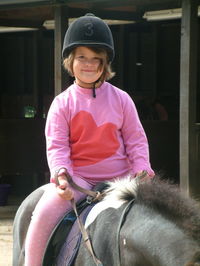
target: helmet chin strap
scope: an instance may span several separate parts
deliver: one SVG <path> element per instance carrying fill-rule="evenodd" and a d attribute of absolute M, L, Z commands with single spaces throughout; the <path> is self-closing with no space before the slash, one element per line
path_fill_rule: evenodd
<path fill-rule="evenodd" d="M 95 82 L 92 89 L 93 98 L 96 98 L 96 90 L 95 86 L 96 82 Z"/>
<path fill-rule="evenodd" d="M 95 97 L 96 99 L 96 91 L 97 85 L 99 88 L 102 83 L 101 78 L 100 80 L 101 77 L 93 83 L 92 93 L 94 99 Z"/>
<path fill-rule="evenodd" d="M 99 85 L 98 88 L 100 86 L 102 82 L 101 83 L 100 79 L 99 79 L 93 83 L 92 90 L 92 94 L 93 98 L 96 98 L 96 85 L 98 84 Z M 76 81 L 75 80 L 75 82 L 76 82 Z"/>

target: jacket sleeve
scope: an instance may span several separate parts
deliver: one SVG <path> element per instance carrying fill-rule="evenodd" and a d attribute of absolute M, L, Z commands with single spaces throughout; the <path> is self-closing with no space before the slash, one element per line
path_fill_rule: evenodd
<path fill-rule="evenodd" d="M 74 176 L 73 175 L 72 165 L 70 157 L 71 152 L 70 151 L 69 138 L 69 134 L 68 109 L 66 105 L 62 99 L 56 97 L 52 103 L 48 113 L 45 130 L 46 141 L 47 157 L 48 164 L 50 169 L 51 177 L 52 182 L 55 174 L 55 171 L 63 167 L 67 169 L 70 175 Z"/>
<path fill-rule="evenodd" d="M 122 128 L 122 134 L 126 150 L 129 160 L 133 174 L 135 174 L 140 171 L 145 170 L 147 171 L 150 176 L 154 176 L 155 174 L 151 167 L 149 159 L 149 147 L 147 138 L 144 130 L 141 123 L 134 103 L 128 94 L 123 95 L 125 96 L 123 100 L 123 106 L 124 116 Z"/>

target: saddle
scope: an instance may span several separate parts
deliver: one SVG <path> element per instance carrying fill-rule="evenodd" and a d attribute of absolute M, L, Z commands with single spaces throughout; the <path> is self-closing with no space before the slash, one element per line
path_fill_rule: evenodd
<path fill-rule="evenodd" d="M 64 215 L 58 223 L 54 229 L 49 239 L 45 252 L 43 259 L 42 266 L 55 266 L 57 260 L 62 260 L 62 264 L 60 261 L 59 265 L 71 266 L 73 263 L 79 248 L 82 236 L 79 228 L 77 224 L 77 218 L 73 209 Z M 81 201 L 77 202 L 76 206 L 78 214 L 84 225 L 84 223 L 88 214 L 93 207 L 96 203 L 91 202 L 90 196 Z M 95 186 L 93 190 L 101 192 L 108 186 L 104 183 L 100 183 Z M 59 252 L 60 254 L 61 249 L 65 249 L 65 253 L 67 252 L 64 258 L 59 257 Z"/>

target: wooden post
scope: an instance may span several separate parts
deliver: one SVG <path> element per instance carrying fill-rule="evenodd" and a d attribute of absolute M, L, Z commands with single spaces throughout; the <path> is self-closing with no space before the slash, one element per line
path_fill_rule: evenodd
<path fill-rule="evenodd" d="M 33 104 L 37 111 L 38 112 L 38 95 L 39 89 L 38 72 L 38 40 L 38 32 L 36 31 L 34 32 L 33 33 L 33 48 L 32 52 L 33 56 Z M 36 114 L 38 115 L 38 113 Z"/>
<path fill-rule="evenodd" d="M 62 49 L 64 36 L 68 26 L 68 15 L 67 8 L 64 6 L 56 6 L 55 9 L 55 17 L 54 15 L 55 21 L 54 39 L 55 45 L 55 54 L 54 52 L 55 58 L 55 91 L 54 89 L 55 95 L 57 95 L 63 91 L 66 87 L 66 83 L 68 74 L 65 72 L 62 66 Z"/>
<path fill-rule="evenodd" d="M 118 85 L 120 88 L 124 88 L 124 74 L 123 76 L 124 70 L 123 71 L 124 65 L 124 51 L 123 53 L 124 45 L 124 28 L 121 24 L 119 27 L 119 47 L 118 51 L 119 55 L 119 61 L 120 63 L 118 67 L 117 71 L 120 75 L 119 76 Z"/>
<path fill-rule="evenodd" d="M 41 30 L 35 32 L 34 35 L 34 47 L 35 47 L 33 52 L 34 54 L 34 92 L 33 96 L 34 101 L 34 105 L 36 108 L 37 112 L 36 114 L 37 118 L 42 118 L 43 116 L 43 98 L 44 96 L 42 80 L 42 69 L 44 68 L 44 64 L 42 61 L 39 65 L 39 58 L 43 57 L 42 56 L 42 48 L 43 34 L 43 30 L 39 29 Z"/>
<path fill-rule="evenodd" d="M 182 0 L 182 10 L 181 33 L 181 48 L 180 71 L 180 184 L 181 188 L 185 190 L 188 194 L 192 194 L 195 189 L 195 179 L 197 179 L 197 175 L 196 168 L 197 170 L 196 153 L 196 140 L 195 142 L 196 134 L 195 130 L 196 114 L 196 97 L 197 75 L 197 17 L 198 9 L 197 0 Z"/>

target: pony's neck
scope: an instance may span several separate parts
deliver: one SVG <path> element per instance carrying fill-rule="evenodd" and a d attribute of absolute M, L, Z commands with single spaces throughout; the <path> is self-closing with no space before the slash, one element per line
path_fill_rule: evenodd
<path fill-rule="evenodd" d="M 129 240 L 130 246 L 132 246 L 142 253 L 147 260 L 153 265 L 158 265 L 163 266 L 167 265 L 174 266 L 182 266 L 186 264 L 193 256 L 199 249 L 196 242 L 188 238 L 188 236 L 179 228 L 173 223 L 151 209 L 145 206 L 140 205 L 136 204 L 129 214 L 129 219 L 134 221 L 133 227 L 134 229 L 134 233 L 129 232 L 128 228 L 122 232 L 126 235 Z"/>

